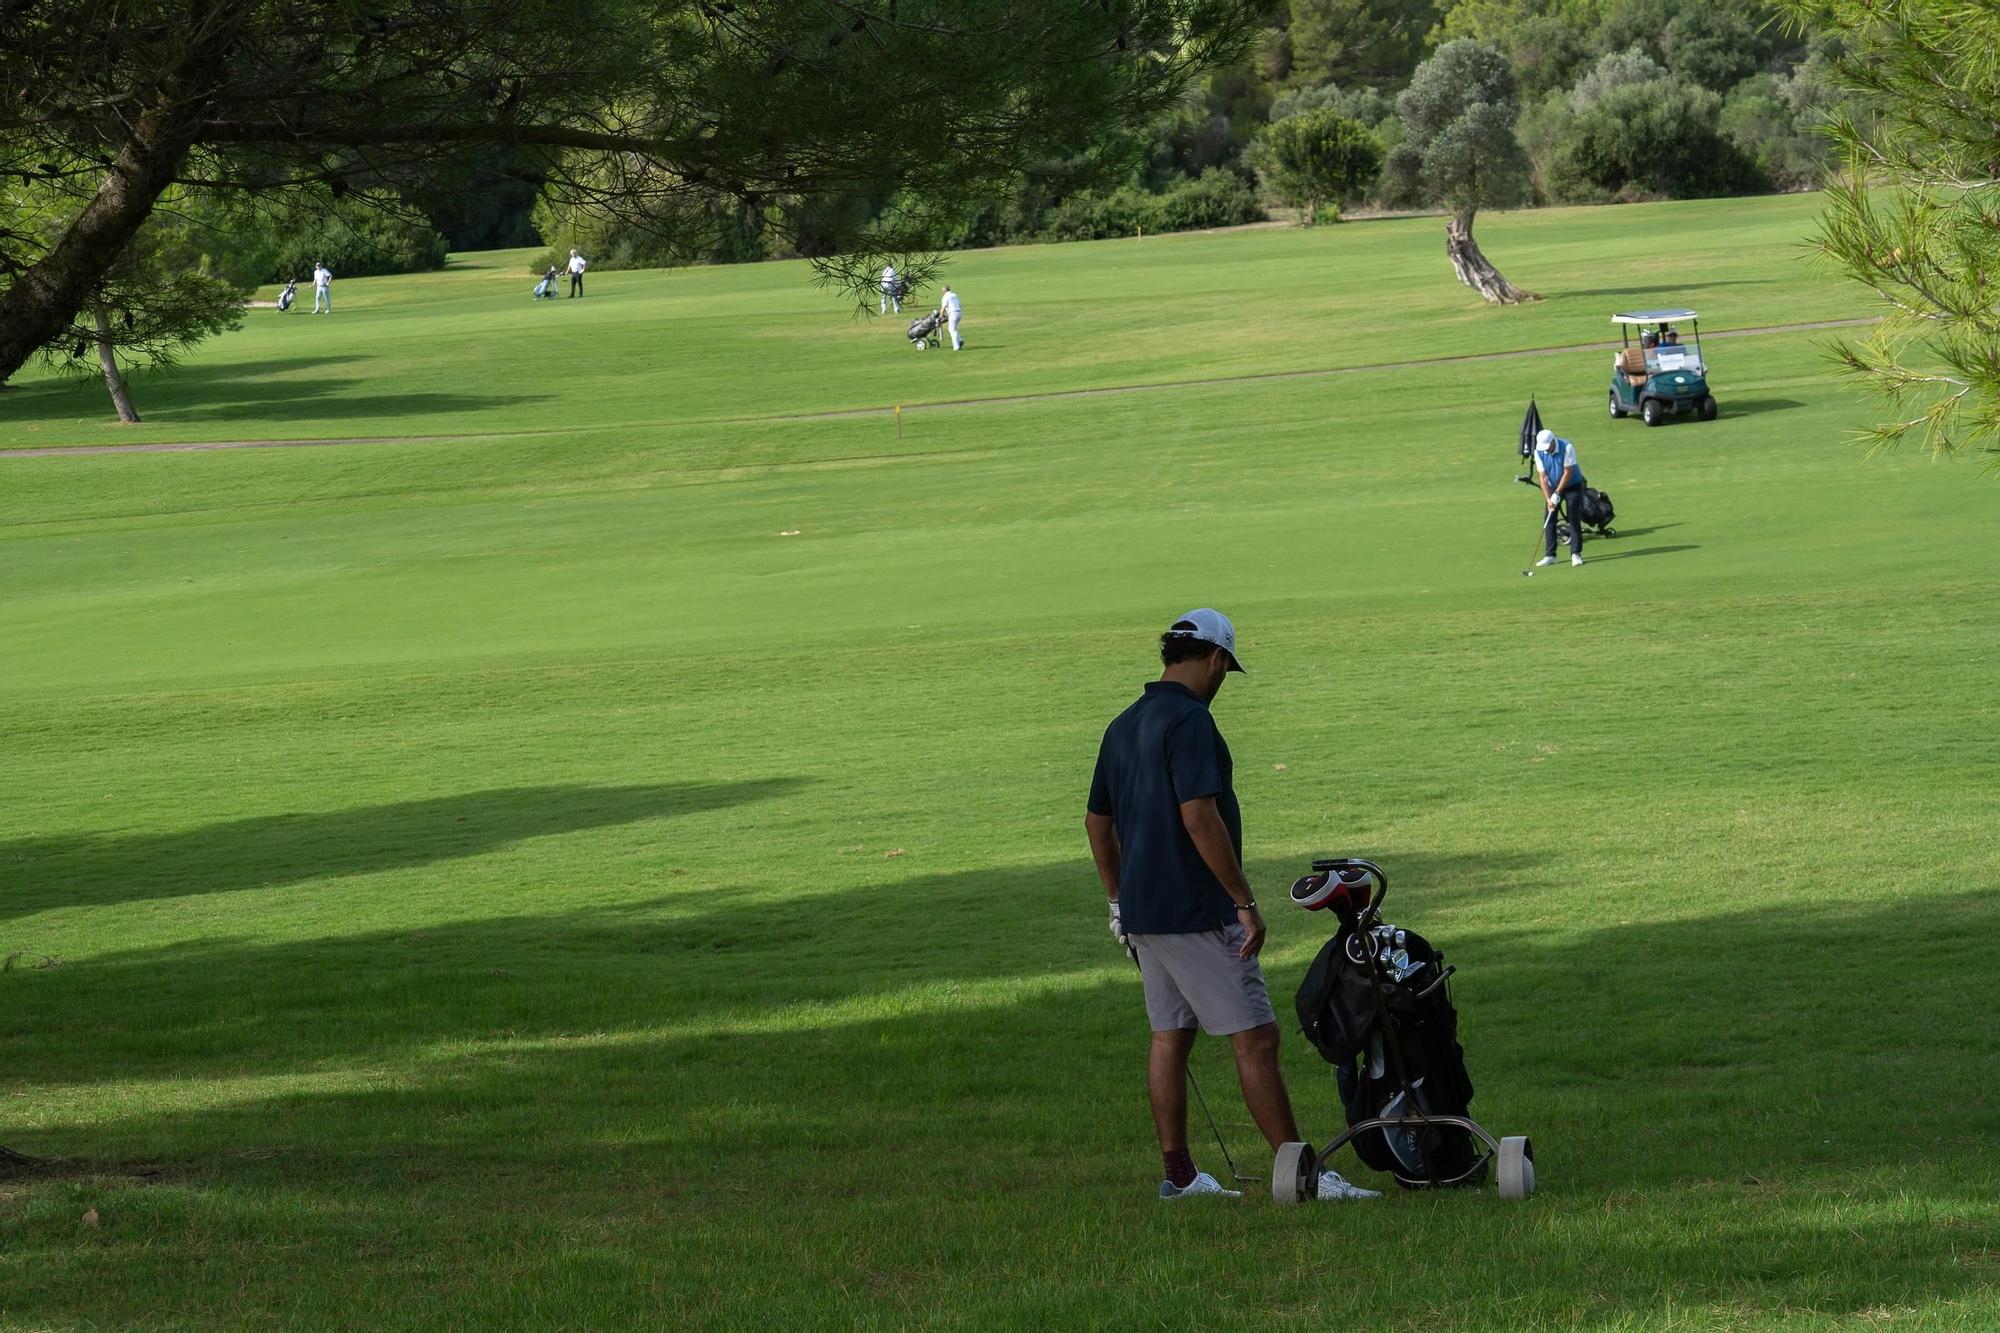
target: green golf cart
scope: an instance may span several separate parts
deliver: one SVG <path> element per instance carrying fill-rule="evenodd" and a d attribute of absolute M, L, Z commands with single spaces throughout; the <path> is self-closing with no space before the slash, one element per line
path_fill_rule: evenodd
<path fill-rule="evenodd" d="M 1648 427 L 1660 425 L 1667 417 L 1691 414 L 1706 422 L 1717 416 L 1717 400 L 1708 392 L 1696 313 L 1685 308 L 1614 314 L 1611 322 L 1620 326 L 1622 347 L 1615 356 L 1609 396 L 1609 415 L 1616 420 L 1637 413 Z M 1686 324 L 1693 340 L 1683 344 L 1678 326 Z"/>

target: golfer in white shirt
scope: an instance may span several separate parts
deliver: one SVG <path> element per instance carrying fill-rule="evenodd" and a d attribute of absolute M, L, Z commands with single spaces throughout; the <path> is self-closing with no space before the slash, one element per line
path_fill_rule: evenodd
<path fill-rule="evenodd" d="M 941 303 L 941 311 L 945 316 L 954 351 L 962 349 L 962 342 L 959 332 L 961 313 L 960 298 L 948 285 L 943 288 Z"/>
<path fill-rule="evenodd" d="M 313 274 L 314 296 L 315 303 L 313 313 L 331 313 L 330 286 L 333 274 L 322 262 L 316 261 Z"/>
<path fill-rule="evenodd" d="M 569 254 L 567 269 L 570 275 L 570 296 L 574 298 L 582 296 L 583 276 L 588 262 L 573 248 Z"/>
<path fill-rule="evenodd" d="M 879 309 L 880 313 L 887 314 L 892 305 L 896 313 L 900 314 L 900 294 L 898 278 L 892 263 L 883 268 L 880 286 L 882 297 Z"/>

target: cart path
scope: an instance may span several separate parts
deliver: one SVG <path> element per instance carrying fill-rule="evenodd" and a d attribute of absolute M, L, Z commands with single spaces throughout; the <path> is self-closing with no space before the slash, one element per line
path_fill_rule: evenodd
<path fill-rule="evenodd" d="M 1608 342 L 1587 343 L 1413 359 L 1349 366 L 1315 368 L 943 400 L 808 412 L 693 419 L 679 425 L 831 420 L 943 410 L 1170 391 L 1194 388 L 1304 380 L 1405 369 L 1533 358 L 1605 349 Z M 230 450 L 405 445 L 487 439 L 527 438 L 610 429 L 628 429 L 631 422 L 572 430 L 493 431 L 402 436 L 251 440 L 38 447 L 0 449 L 0 459 L 204 452 Z M 1880 323 L 1879 316 L 1732 329 L 1704 335 L 1705 340 L 1864 327 Z"/>

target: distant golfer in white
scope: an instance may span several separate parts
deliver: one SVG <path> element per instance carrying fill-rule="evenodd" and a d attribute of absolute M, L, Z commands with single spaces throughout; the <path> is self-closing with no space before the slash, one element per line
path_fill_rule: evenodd
<path fill-rule="evenodd" d="M 946 320 L 954 351 L 962 349 L 962 342 L 959 332 L 961 313 L 960 299 L 949 285 L 943 288 L 941 303 L 941 312 Z"/>
<path fill-rule="evenodd" d="M 334 274 L 322 262 L 316 261 L 313 274 L 314 296 L 315 304 L 313 313 L 331 313 L 330 285 Z"/>
<path fill-rule="evenodd" d="M 569 295 L 573 298 L 580 297 L 583 293 L 583 275 L 587 266 L 587 260 L 575 249 L 570 249 L 567 270 L 570 276 L 570 290 Z"/>
<path fill-rule="evenodd" d="M 892 264 L 886 264 L 882 272 L 880 285 L 881 293 L 880 313 L 886 314 L 892 306 L 896 313 L 900 314 L 900 287 L 897 273 Z"/>

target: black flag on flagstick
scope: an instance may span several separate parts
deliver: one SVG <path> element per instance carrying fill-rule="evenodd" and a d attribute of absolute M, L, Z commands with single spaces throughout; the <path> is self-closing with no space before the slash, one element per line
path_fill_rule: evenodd
<path fill-rule="evenodd" d="M 1526 459 L 1533 453 L 1537 437 L 1543 426 L 1535 401 L 1532 397 L 1520 429 L 1519 452 L 1521 458 Z"/>

